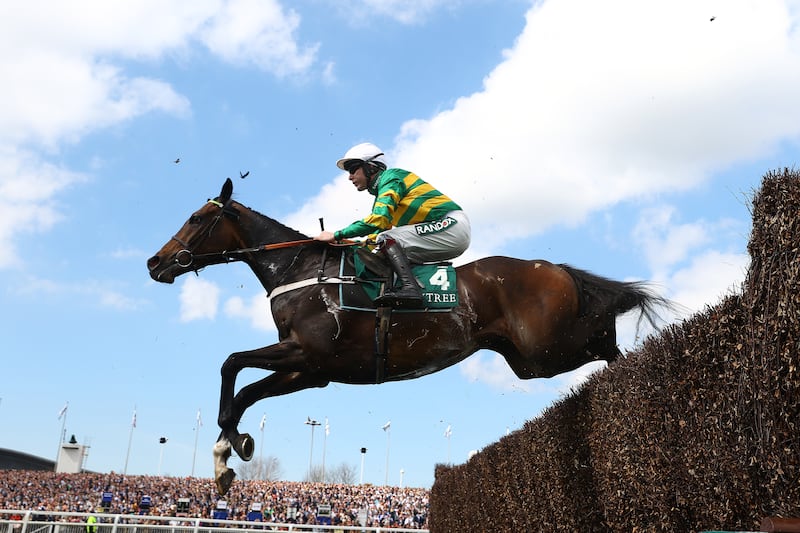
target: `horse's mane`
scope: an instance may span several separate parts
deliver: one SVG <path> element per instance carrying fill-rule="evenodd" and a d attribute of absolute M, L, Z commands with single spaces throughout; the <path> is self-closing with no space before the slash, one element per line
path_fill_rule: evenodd
<path fill-rule="evenodd" d="M 240 206 L 253 214 L 256 218 L 267 221 L 267 224 L 284 229 L 294 234 L 297 240 L 305 239 L 309 238 L 309 236 L 284 224 L 278 220 L 264 214 L 255 209 L 244 205 L 237 201 Z"/>

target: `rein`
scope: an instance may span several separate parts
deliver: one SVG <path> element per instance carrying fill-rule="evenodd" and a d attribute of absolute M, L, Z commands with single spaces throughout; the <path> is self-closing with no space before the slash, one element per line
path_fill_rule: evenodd
<path fill-rule="evenodd" d="M 207 254 L 199 254 L 193 257 L 206 257 L 218 255 L 226 257 L 263 251 L 268 251 L 293 247 L 312 243 L 317 241 L 311 238 L 306 239 L 296 240 L 260 245 L 255 247 L 238 249 Z M 355 241 L 344 241 L 337 243 L 327 243 L 328 246 L 339 247 L 345 247 L 357 244 Z"/>
<path fill-rule="evenodd" d="M 174 261 L 183 268 L 188 268 L 193 264 L 196 258 L 220 257 L 227 261 L 240 261 L 242 255 L 301 246 L 313 243 L 315 240 L 311 238 L 264 244 L 252 247 L 201 254 L 196 254 L 191 250 L 212 233 L 224 214 L 238 220 L 239 212 L 229 205 L 230 201 L 223 203 L 216 200 L 211 200 L 207 202 L 220 208 L 220 212 L 212 221 L 209 228 L 200 232 L 185 242 L 176 236 L 171 238 L 184 247 L 174 255 Z M 327 244 L 335 247 L 350 246 L 360 243 L 346 239 L 345 241 Z M 323 262 L 318 275 L 314 281 L 318 283 L 325 282 L 322 273 L 327 252 L 323 252 Z M 296 282 L 285 287 L 281 293 L 305 285 L 307 280 L 298 284 Z M 300 250 L 283 276 L 290 271 L 292 266 L 301 252 Z"/>
<path fill-rule="evenodd" d="M 314 242 L 314 239 L 309 238 L 298 240 L 281 242 L 277 243 L 259 245 L 255 247 L 238 249 L 230 251 L 224 251 L 220 253 L 223 255 L 232 255 L 264 251 L 287 248 L 307 244 Z"/>
<path fill-rule="evenodd" d="M 264 251 L 268 251 L 293 247 L 313 243 L 314 239 L 309 238 L 305 239 L 259 245 L 254 247 L 237 249 L 211 253 L 201 254 L 195 254 L 185 248 L 176 254 L 175 261 L 179 263 L 184 268 L 190 266 L 195 258 L 202 258 L 220 256 L 228 260 L 240 260 L 234 256 Z M 352 244 L 340 243 L 342 244 L 329 244 L 332 246 L 348 246 Z M 179 259 L 187 257 L 188 261 L 185 258 L 183 264 Z"/>

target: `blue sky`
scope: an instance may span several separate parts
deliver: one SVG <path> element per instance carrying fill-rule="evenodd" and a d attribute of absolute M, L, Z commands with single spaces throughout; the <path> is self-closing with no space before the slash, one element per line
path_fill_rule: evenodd
<path fill-rule="evenodd" d="M 616 279 L 648 279 L 692 313 L 738 288 L 746 273 L 750 197 L 768 170 L 797 165 L 800 136 L 800 46 L 797 1 L 633 1 L 357 0 L 353 2 L 249 0 L 170 2 L 132 0 L 123 4 L 89 1 L 8 3 L 0 7 L 0 53 L 5 81 L 0 87 L 0 262 L 2 365 L 0 388 L 0 446 L 54 459 L 60 438 L 59 410 L 69 401 L 65 431 L 90 447 L 87 469 L 122 472 L 131 438 L 128 474 L 191 474 L 197 411 L 202 415 L 194 474 L 211 477 L 220 366 L 229 353 L 275 343 L 276 335 L 263 289 L 242 265 L 216 266 L 167 286 L 150 281 L 145 262 L 230 175 L 237 200 L 304 232 L 316 233 L 320 216 L 334 230 L 366 214 L 372 198 L 356 191 L 333 164 L 352 144 L 369 140 L 385 149 L 391 164 L 413 170 L 454 198 L 471 216 L 474 242 L 459 264 L 491 253 L 564 262 Z M 378 483 L 391 482 L 430 487 L 435 463 L 458 462 L 534 417 L 599 364 L 551 379 L 519 381 L 493 352 L 480 352 L 454 368 L 414 381 L 373 386 L 332 385 L 258 403 L 244 417 L 239 428 L 256 436 L 256 453 L 279 458 L 285 480 L 303 480 L 309 464 L 348 465 L 360 470 L 360 447 L 366 447 L 364 482 Z M 630 318 L 618 323 L 623 348 L 637 343 Z M 317 428 L 312 451 L 308 416 L 330 424 L 330 435 Z M 238 383 L 256 380 L 262 373 L 247 371 Z"/>

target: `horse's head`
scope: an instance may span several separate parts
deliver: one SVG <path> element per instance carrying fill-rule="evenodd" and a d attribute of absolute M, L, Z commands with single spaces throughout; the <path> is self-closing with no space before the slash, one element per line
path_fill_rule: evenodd
<path fill-rule="evenodd" d="M 176 277 L 190 271 L 197 271 L 209 265 L 225 262 L 230 259 L 225 255 L 225 250 L 232 250 L 241 246 L 234 222 L 239 218 L 239 209 L 234 206 L 231 197 L 233 185 L 229 177 L 225 182 L 218 197 L 209 201 L 202 207 L 191 215 L 178 232 L 152 257 L 146 263 L 152 279 L 161 282 L 172 283 Z"/>

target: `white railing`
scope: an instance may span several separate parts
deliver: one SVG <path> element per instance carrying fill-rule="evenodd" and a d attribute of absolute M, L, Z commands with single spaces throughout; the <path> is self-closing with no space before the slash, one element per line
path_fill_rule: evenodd
<path fill-rule="evenodd" d="M 341 533 L 355 531 L 366 533 L 428 533 L 428 530 L 366 526 L 320 525 L 207 519 L 197 518 L 136 515 L 75 513 L 25 510 L 0 510 L 0 533 L 231 533 L 232 529 L 244 532 L 262 533 L 268 531 L 307 532 L 322 532 Z M 98 519 L 96 524 L 87 524 L 88 516 L 94 516 Z M 96 527 L 96 529 L 87 529 L 87 525 Z"/>

